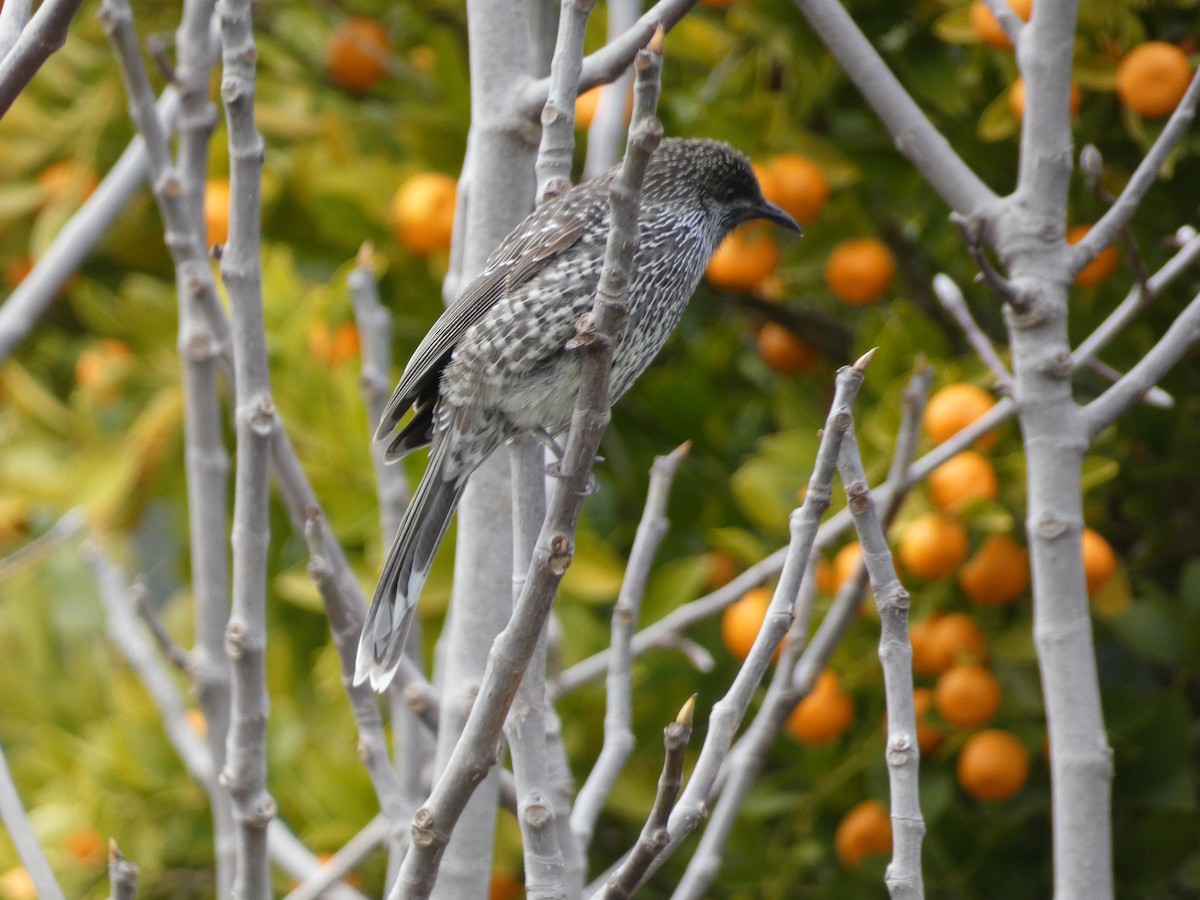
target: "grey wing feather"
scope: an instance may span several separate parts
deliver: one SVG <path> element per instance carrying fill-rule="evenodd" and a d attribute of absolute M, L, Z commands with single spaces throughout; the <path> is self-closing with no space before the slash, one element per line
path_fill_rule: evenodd
<path fill-rule="evenodd" d="M 474 279 L 431 328 L 409 361 L 383 413 L 374 440 L 381 441 L 387 438 L 414 403 L 421 405 L 436 393 L 438 378 L 458 343 L 469 328 L 480 320 L 502 295 L 527 281 L 541 268 L 545 261 L 573 245 L 580 238 L 589 217 L 582 215 L 560 216 L 563 208 L 547 204 L 532 215 L 494 251 L 482 273 Z M 405 429 L 407 439 L 398 438 L 388 452 L 388 458 L 396 458 L 424 444 L 410 439 L 418 433 Z M 392 452 L 395 447 L 403 448 L 402 452 Z"/>

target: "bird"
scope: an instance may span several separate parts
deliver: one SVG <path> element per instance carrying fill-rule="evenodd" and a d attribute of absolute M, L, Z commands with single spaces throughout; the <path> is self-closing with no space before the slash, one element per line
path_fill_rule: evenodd
<path fill-rule="evenodd" d="M 578 319 L 593 308 L 610 226 L 609 195 L 617 167 L 542 203 L 495 248 L 481 271 L 448 307 L 416 348 L 381 416 L 375 439 L 389 442 L 383 457 L 391 462 L 429 445 L 428 465 L 397 530 L 363 626 L 356 659 L 355 686 L 368 680 L 376 691 L 386 690 L 399 666 L 419 594 L 471 473 L 503 443 L 521 434 L 536 434 L 552 446 L 570 423 L 581 379 L 583 353 L 573 341 Z M 800 233 L 800 227 L 786 211 L 765 199 L 748 157 L 724 142 L 695 138 L 666 138 L 651 155 L 644 174 L 639 211 L 639 235 L 628 288 L 629 307 L 614 344 L 609 396 L 614 403 L 650 364 L 678 322 L 719 243 L 736 226 L 761 219 Z"/>

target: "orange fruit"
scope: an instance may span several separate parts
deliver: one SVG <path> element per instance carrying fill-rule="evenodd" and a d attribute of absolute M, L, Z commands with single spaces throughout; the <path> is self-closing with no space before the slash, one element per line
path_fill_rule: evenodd
<path fill-rule="evenodd" d="M 392 46 L 388 32 L 380 22 L 366 17 L 351 17 L 340 25 L 331 36 L 326 55 L 325 68 L 332 81 L 344 90 L 358 94 L 364 93 L 384 78 L 388 71 Z"/>
<path fill-rule="evenodd" d="M 968 795 L 984 801 L 998 801 L 1010 797 L 1019 791 L 1027 781 L 1030 765 L 1030 757 L 1027 750 L 1013 734 L 998 728 L 979 732 L 967 739 L 960 752 L 957 765 L 957 775 L 960 785 Z"/>
<path fill-rule="evenodd" d="M 69 200 L 79 205 L 90 196 L 98 186 L 98 180 L 92 168 L 84 163 L 78 163 L 73 160 L 62 160 L 49 165 L 37 175 L 36 182 L 42 190 L 45 203 Z"/>
<path fill-rule="evenodd" d="M 924 687 L 916 687 L 913 695 L 918 747 L 921 753 L 931 753 L 939 747 L 945 737 L 942 731 L 928 720 L 928 714 L 933 705 L 933 691 Z"/>
<path fill-rule="evenodd" d="M 757 334 L 756 343 L 759 354 L 770 369 L 782 374 L 793 374 L 811 367 L 816 359 L 814 351 L 787 328 L 776 323 L 768 322 L 761 326 Z"/>
<path fill-rule="evenodd" d="M 31 876 L 24 867 L 18 866 L 4 872 L 0 877 L 0 896 L 6 900 L 37 900 L 37 892 Z"/>
<path fill-rule="evenodd" d="M 706 278 L 717 288 L 736 291 L 749 291 L 773 273 L 779 263 L 779 254 L 774 238 L 760 226 L 751 225 L 738 227 L 726 237 L 711 258 L 706 269 Z"/>
<path fill-rule="evenodd" d="M 11 260 L 6 264 L 4 272 L 4 282 L 10 289 L 16 289 L 25 278 L 33 269 L 33 260 L 28 256 L 20 256 Z"/>
<path fill-rule="evenodd" d="M 1192 78 L 1191 67 L 1186 54 L 1180 48 L 1166 42 L 1150 41 L 1133 48 L 1122 60 L 1117 70 L 1116 87 L 1119 100 L 1125 107 L 1147 118 L 1162 118 L 1170 115 L 1179 104 Z"/>
<path fill-rule="evenodd" d="M 965 529 L 959 522 L 937 513 L 927 513 L 910 522 L 902 535 L 897 548 L 897 555 L 908 572 L 922 579 L 932 580 L 944 577 L 958 568 L 968 556 L 968 537 Z"/>
<path fill-rule="evenodd" d="M 1113 549 L 1104 537 L 1090 528 L 1084 528 L 1081 537 L 1081 547 L 1087 590 L 1090 596 L 1102 587 L 1114 573 L 1117 567 L 1117 558 Z"/>
<path fill-rule="evenodd" d="M 969 599 L 981 605 L 1003 605 L 1011 602 L 1024 594 L 1030 584 L 1030 573 L 1028 553 L 1025 547 L 1006 535 L 997 534 L 987 537 L 971 559 L 960 571 L 958 577 L 959 586 Z"/>
<path fill-rule="evenodd" d="M 838 676 L 827 668 L 818 677 L 811 692 L 797 704 L 786 721 L 785 728 L 792 737 L 802 743 L 816 746 L 830 743 L 843 735 L 853 720 L 854 712 L 854 703 L 852 698 L 842 690 Z"/>
<path fill-rule="evenodd" d="M 518 900 L 526 895 L 523 882 L 511 873 L 497 871 L 492 873 L 489 889 L 488 900 Z"/>
<path fill-rule="evenodd" d="M 857 541 L 853 541 L 840 549 L 833 559 L 833 591 L 839 590 L 854 574 L 862 557 L 861 544 Z"/>
<path fill-rule="evenodd" d="M 998 496 L 999 484 L 995 471 L 988 460 L 975 451 L 965 451 L 958 454 L 937 468 L 928 476 L 927 485 L 931 499 L 940 508 L 953 510 L 977 500 L 993 500 Z"/>
<path fill-rule="evenodd" d="M 449 249 L 453 231 L 456 200 L 456 181 L 448 175 L 434 172 L 422 172 L 408 179 L 394 195 L 391 205 L 391 215 L 398 241 L 412 252 L 425 255 Z"/>
<path fill-rule="evenodd" d="M 970 23 L 985 44 L 995 49 L 1012 50 L 1012 43 L 987 5 L 981 0 L 975 0 L 970 9 Z M 1033 0 L 1009 0 L 1009 5 L 1020 18 L 1027 22 L 1031 16 Z"/>
<path fill-rule="evenodd" d="M 999 709 L 1001 700 L 1001 690 L 998 682 L 992 674 L 981 666 L 970 664 L 953 665 L 939 677 L 934 690 L 934 703 L 941 718 L 952 725 L 965 728 L 979 727 L 991 719 Z"/>
<path fill-rule="evenodd" d="M 768 178 L 766 182 L 760 177 L 765 198 L 783 208 L 800 223 L 810 223 L 816 221 L 828 200 L 830 193 L 830 185 L 823 171 L 816 163 L 800 154 L 778 154 L 769 160 L 766 167 Z"/>
<path fill-rule="evenodd" d="M 844 241 L 835 247 L 826 262 L 825 273 L 826 283 L 833 294 L 845 303 L 854 306 L 863 306 L 874 302 L 883 296 L 895 274 L 895 260 L 890 250 L 880 241 L 874 238 L 864 238 Z"/>
<path fill-rule="evenodd" d="M 987 657 L 986 640 L 978 624 L 970 615 L 963 613 L 953 613 L 935 618 L 930 622 L 921 672 L 928 674 L 940 674 L 959 663 L 982 663 Z M 914 651 L 914 669 L 916 655 Z"/>
<path fill-rule="evenodd" d="M 76 383 L 83 388 L 90 389 L 102 394 L 112 391 L 132 366 L 132 354 L 130 348 L 122 342 L 114 339 L 103 339 L 82 351 L 76 361 L 75 374 Z"/>
<path fill-rule="evenodd" d="M 1011 86 L 1008 95 L 1008 102 L 1010 110 L 1015 118 L 1019 121 L 1023 121 L 1026 90 L 1023 78 L 1018 77 Z M 1073 118 L 1078 114 L 1082 103 L 1082 93 L 1079 84 L 1073 80 L 1070 84 L 1069 95 L 1069 114 Z"/>
<path fill-rule="evenodd" d="M 576 127 L 584 129 L 589 127 L 594 119 L 599 103 L 601 87 L 597 86 L 577 95 L 574 113 Z"/>
<path fill-rule="evenodd" d="M 915 674 L 922 675 L 935 675 L 940 673 L 939 662 L 934 650 L 933 637 L 936 624 L 944 615 L 936 613 L 931 616 L 918 622 L 911 623 L 909 627 L 909 638 L 912 649 L 912 667 Z"/>
<path fill-rule="evenodd" d="M 831 593 L 836 590 L 835 577 L 833 566 L 829 560 L 824 558 L 821 558 L 816 561 L 814 568 L 814 577 L 816 582 L 817 590 L 823 593 Z"/>
<path fill-rule="evenodd" d="M 849 868 L 856 867 L 865 857 L 880 853 L 889 853 L 892 848 L 892 828 L 890 818 L 885 808 L 878 801 L 868 800 L 860 803 L 847 812 L 839 824 L 835 834 L 835 850 L 843 865 Z"/>
<path fill-rule="evenodd" d="M 225 244 L 228 239 L 231 199 L 229 179 L 214 179 L 206 182 L 204 198 L 205 241 L 206 248 Z"/>
<path fill-rule="evenodd" d="M 1076 286 L 1090 286 L 1100 283 L 1112 275 L 1116 268 L 1119 260 L 1119 253 L 1115 246 L 1110 245 L 1102 249 L 1100 253 L 1077 274 L 1075 281 Z M 1091 226 L 1085 224 L 1073 226 L 1066 232 L 1066 240 L 1068 244 L 1077 244 L 1090 230 Z"/>
<path fill-rule="evenodd" d="M 716 550 L 708 554 L 709 569 L 706 583 L 708 590 L 715 590 L 730 582 L 738 573 L 738 564 L 736 559 L 730 554 L 724 551 Z"/>
<path fill-rule="evenodd" d="M 992 397 L 983 389 L 968 383 L 955 383 L 943 387 L 931 397 L 926 407 L 923 423 L 926 433 L 935 444 L 940 444 L 988 412 L 994 404 Z M 977 446 L 988 447 L 996 440 L 994 432 L 978 440 Z"/>
<path fill-rule="evenodd" d="M 772 597 L 772 592 L 763 586 L 749 591 L 726 609 L 722 616 L 721 631 L 723 640 L 727 648 L 736 659 L 743 660 L 748 656 L 764 620 Z"/>
<path fill-rule="evenodd" d="M 106 843 L 102 837 L 93 827 L 83 827 L 68 834 L 65 839 L 65 847 L 68 854 L 75 862 L 87 866 L 99 866 L 105 863 L 107 856 L 107 848 Z"/>
<path fill-rule="evenodd" d="M 577 96 L 575 105 L 574 116 L 575 127 L 586 130 L 593 122 L 599 105 L 602 89 L 608 86 L 602 85 L 590 89 Z M 633 96 L 631 83 L 627 98 L 625 113 L 625 123 L 629 123 L 632 114 Z"/>
<path fill-rule="evenodd" d="M 208 733 L 208 728 L 206 718 L 201 710 L 194 708 L 188 708 L 186 712 L 186 718 L 189 726 L 199 737 L 206 737 Z"/>

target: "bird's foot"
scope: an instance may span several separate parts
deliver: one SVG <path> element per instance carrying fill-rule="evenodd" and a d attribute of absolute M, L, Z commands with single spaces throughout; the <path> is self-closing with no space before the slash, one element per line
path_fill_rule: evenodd
<path fill-rule="evenodd" d="M 599 485 L 593 473 L 589 471 L 587 481 L 579 495 L 586 497 L 593 495 L 599 491 Z M 561 471 L 561 459 L 550 463 L 545 468 L 546 475 L 553 478 L 560 479 L 567 477 L 567 475 Z"/>

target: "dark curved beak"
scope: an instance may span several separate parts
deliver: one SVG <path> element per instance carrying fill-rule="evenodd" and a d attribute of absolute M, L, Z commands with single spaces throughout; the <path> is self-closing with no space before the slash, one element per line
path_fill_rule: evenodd
<path fill-rule="evenodd" d="M 747 219 L 762 219 L 768 221 L 799 234 L 803 234 L 801 227 L 783 208 L 763 199 L 753 204 L 748 211 Z"/>

